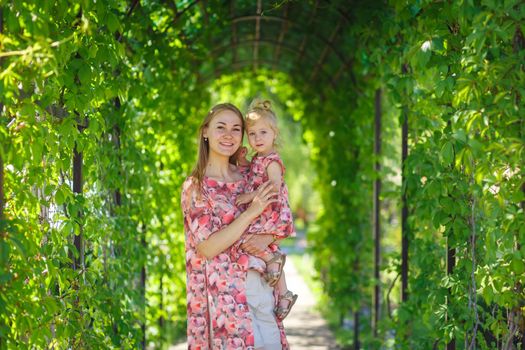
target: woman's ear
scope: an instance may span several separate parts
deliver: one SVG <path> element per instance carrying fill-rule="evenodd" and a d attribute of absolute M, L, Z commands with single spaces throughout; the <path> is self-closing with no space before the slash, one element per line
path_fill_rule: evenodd
<path fill-rule="evenodd" d="M 203 128 L 202 135 L 204 138 L 208 138 L 208 132 L 207 134 L 208 130 L 208 126 L 207 126 Z"/>

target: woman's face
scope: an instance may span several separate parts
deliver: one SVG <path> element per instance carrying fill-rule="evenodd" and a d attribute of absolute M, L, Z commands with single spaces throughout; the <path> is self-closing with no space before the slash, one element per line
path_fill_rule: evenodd
<path fill-rule="evenodd" d="M 210 149 L 210 153 L 216 153 L 220 155 L 229 157 L 233 155 L 241 145 L 243 132 L 242 129 L 242 122 L 237 114 L 230 110 L 223 110 L 213 117 L 208 126 L 203 130 L 203 137 L 207 137 Z"/>

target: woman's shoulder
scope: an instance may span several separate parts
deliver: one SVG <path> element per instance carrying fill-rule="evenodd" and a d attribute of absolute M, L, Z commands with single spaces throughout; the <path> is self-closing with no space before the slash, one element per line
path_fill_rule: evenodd
<path fill-rule="evenodd" d="M 182 185 L 181 195 L 181 199 L 187 198 L 191 198 L 192 196 L 193 195 L 197 193 L 198 186 L 198 182 L 196 178 L 193 176 L 188 176 L 185 180 Z"/>
<path fill-rule="evenodd" d="M 197 179 L 194 176 L 190 175 L 192 176 L 188 176 L 184 181 L 182 185 L 182 189 L 183 191 L 187 191 L 193 188 L 197 183 Z"/>

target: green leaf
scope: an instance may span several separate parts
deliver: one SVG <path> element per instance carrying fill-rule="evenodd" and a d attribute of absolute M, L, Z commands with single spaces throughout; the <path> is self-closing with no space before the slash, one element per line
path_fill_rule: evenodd
<path fill-rule="evenodd" d="M 24 257 L 28 256 L 27 255 L 27 250 L 25 246 L 22 241 L 18 238 L 16 234 L 10 234 L 9 237 L 11 241 L 14 245 L 19 251 L 22 255 Z"/>
<path fill-rule="evenodd" d="M 78 73 L 80 81 L 84 86 L 90 82 L 91 72 L 91 67 L 87 64 L 83 64 L 79 69 Z"/>
<path fill-rule="evenodd" d="M 55 204 L 59 206 L 61 206 L 65 201 L 65 197 L 64 193 L 60 187 L 59 187 L 56 192 L 55 195 Z"/>
<path fill-rule="evenodd" d="M 465 144 L 467 141 L 467 136 L 464 130 L 463 129 L 459 129 L 455 131 L 452 136 L 454 139 L 460 142 Z"/>
<path fill-rule="evenodd" d="M 511 270 L 518 276 L 524 275 L 522 274 L 525 273 L 525 264 L 522 258 L 518 255 L 514 255 L 511 262 Z"/>
<path fill-rule="evenodd" d="M 443 145 L 441 150 L 441 154 L 444 162 L 447 166 L 453 164 L 454 160 L 454 149 L 453 145 L 451 141 L 446 141 Z"/>
<path fill-rule="evenodd" d="M 120 29 L 120 24 L 117 16 L 112 12 L 108 12 L 107 14 L 106 23 L 108 27 L 108 28 L 112 33 Z"/>
<path fill-rule="evenodd" d="M 92 58 L 96 58 L 98 50 L 98 46 L 94 44 L 93 43 L 90 47 L 88 53 L 89 51 L 89 57 Z"/>

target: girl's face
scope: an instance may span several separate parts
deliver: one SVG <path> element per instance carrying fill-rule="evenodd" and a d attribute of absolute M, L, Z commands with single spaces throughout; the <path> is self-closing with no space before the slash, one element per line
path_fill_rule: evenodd
<path fill-rule="evenodd" d="M 228 157 L 232 156 L 237 150 L 241 144 L 242 140 L 242 122 L 237 114 L 230 110 L 225 110 L 220 112 L 210 121 L 208 125 L 203 131 L 203 137 L 207 137 L 210 150 L 210 154 L 213 153 Z"/>
<path fill-rule="evenodd" d="M 261 118 L 252 125 L 247 129 L 248 136 L 248 140 L 251 147 L 258 153 L 262 155 L 265 155 L 273 151 L 275 138 L 276 136 L 274 131 L 268 122 L 262 118 Z"/>

